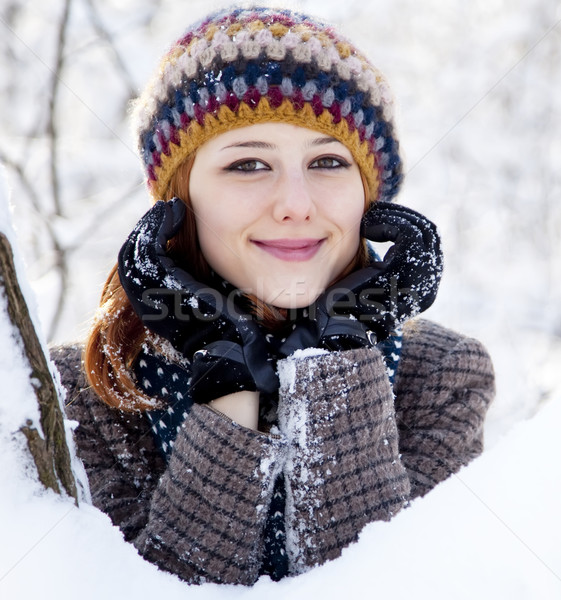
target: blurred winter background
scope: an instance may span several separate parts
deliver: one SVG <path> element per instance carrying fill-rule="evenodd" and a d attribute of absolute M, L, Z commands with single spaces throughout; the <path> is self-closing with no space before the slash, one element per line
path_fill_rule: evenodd
<path fill-rule="evenodd" d="M 561 11 L 559 0 L 369 0 L 303 0 L 290 4 L 336 23 L 387 75 L 399 103 L 398 122 L 407 175 L 398 201 L 424 213 L 439 225 L 445 243 L 446 269 L 439 298 L 426 316 L 481 339 L 490 349 L 497 372 L 498 394 L 487 424 L 487 447 L 492 448 L 513 426 L 535 415 L 561 393 Z M 128 102 L 142 87 L 168 45 L 186 26 L 216 5 L 206 0 L 6 0 L 0 1 L 0 163 L 4 164 L 13 205 L 13 220 L 46 337 L 53 343 L 83 338 L 98 301 L 101 287 L 123 240 L 149 204 L 126 119 Z"/>

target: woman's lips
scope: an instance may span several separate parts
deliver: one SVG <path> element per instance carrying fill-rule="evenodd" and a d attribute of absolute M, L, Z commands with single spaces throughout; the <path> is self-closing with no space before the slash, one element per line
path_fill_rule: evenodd
<path fill-rule="evenodd" d="M 261 249 L 275 257 L 287 261 L 305 261 L 311 259 L 318 251 L 326 238 L 321 239 L 286 239 L 264 240 L 252 240 L 252 242 Z"/>

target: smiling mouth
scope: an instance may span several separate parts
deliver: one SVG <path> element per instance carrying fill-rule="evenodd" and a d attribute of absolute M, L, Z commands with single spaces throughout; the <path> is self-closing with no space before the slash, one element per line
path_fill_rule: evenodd
<path fill-rule="evenodd" d="M 326 238 L 320 239 L 286 239 L 264 240 L 252 240 L 252 243 L 264 251 L 277 258 L 286 261 L 296 262 L 309 260 L 315 256 L 324 242 Z"/>

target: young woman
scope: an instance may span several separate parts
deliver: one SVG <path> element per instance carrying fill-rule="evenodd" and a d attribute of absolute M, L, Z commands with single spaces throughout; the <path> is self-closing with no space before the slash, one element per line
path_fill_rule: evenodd
<path fill-rule="evenodd" d="M 337 557 L 369 521 L 390 518 L 413 498 L 424 494 L 482 451 L 483 420 L 495 387 L 491 363 L 480 343 L 425 320 L 411 318 L 433 304 L 443 261 L 436 227 L 420 214 L 391 202 L 402 179 L 389 90 L 383 76 L 352 45 L 327 26 L 301 14 L 264 8 L 219 11 L 193 27 L 167 52 L 156 75 L 137 102 L 135 114 L 139 147 L 153 204 L 125 242 L 103 292 L 100 308 L 82 357 L 82 348 L 62 347 L 53 352 L 68 393 L 67 414 L 80 423 L 75 433 L 78 452 L 88 471 L 93 503 L 107 513 L 146 559 L 190 582 L 254 583 L 263 573 L 277 580 Z M 394 244 L 382 259 L 374 252 L 377 241 Z"/>

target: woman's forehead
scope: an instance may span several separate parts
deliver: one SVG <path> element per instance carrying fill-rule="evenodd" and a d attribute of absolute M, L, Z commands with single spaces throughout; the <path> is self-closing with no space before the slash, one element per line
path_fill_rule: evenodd
<path fill-rule="evenodd" d="M 269 150 L 273 150 L 281 145 L 300 146 L 308 147 L 321 146 L 334 143 L 346 147 L 343 143 L 334 137 L 313 129 L 303 127 L 288 123 L 260 123 L 234 129 L 221 133 L 205 143 L 208 147 L 219 151 L 231 148 L 255 148 Z"/>

